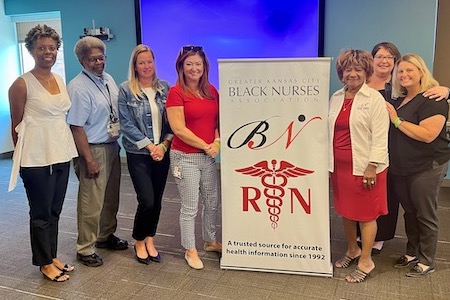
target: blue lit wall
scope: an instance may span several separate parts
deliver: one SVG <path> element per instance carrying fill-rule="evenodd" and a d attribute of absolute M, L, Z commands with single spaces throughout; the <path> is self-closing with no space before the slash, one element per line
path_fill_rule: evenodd
<path fill-rule="evenodd" d="M 175 61 L 181 46 L 191 44 L 203 46 L 211 65 L 210 80 L 218 88 L 217 59 L 222 58 L 308 57 L 317 57 L 318 53 L 319 0 L 293 0 L 283 1 L 267 0 L 259 1 L 237 0 L 222 1 L 204 0 L 181 0 L 177 1 L 159 0 L 141 0 L 142 42 L 150 46 L 155 52 L 158 76 L 174 84 L 176 80 Z"/>

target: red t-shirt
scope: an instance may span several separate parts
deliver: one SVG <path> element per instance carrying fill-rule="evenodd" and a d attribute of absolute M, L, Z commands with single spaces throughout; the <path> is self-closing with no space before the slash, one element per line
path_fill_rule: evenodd
<path fill-rule="evenodd" d="M 166 103 L 166 107 L 183 106 L 186 127 L 199 137 L 209 144 L 214 142 L 215 136 L 215 130 L 218 126 L 219 106 L 219 96 L 218 92 L 214 86 L 210 85 L 211 94 L 213 95 L 214 99 L 199 98 L 187 95 L 182 91 L 179 85 L 174 85 L 169 91 Z M 193 147 L 185 143 L 175 135 L 172 142 L 171 149 L 177 150 L 186 153 L 196 153 L 203 152 L 203 150 Z"/>

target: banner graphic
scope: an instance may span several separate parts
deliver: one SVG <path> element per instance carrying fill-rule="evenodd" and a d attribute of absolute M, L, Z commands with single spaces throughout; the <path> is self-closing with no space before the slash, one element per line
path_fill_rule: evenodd
<path fill-rule="evenodd" d="M 329 92 L 330 58 L 313 58 L 309 59 L 219 59 L 220 105 L 222 217 L 223 250 L 220 268 L 299 274 L 332 277 L 332 271 L 330 246 L 328 160 L 327 145 L 328 141 L 327 122 Z"/>

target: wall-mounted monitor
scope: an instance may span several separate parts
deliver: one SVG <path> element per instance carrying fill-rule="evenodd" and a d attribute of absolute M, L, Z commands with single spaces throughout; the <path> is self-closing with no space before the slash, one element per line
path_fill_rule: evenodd
<path fill-rule="evenodd" d="M 227 1 L 209 0 L 136 0 L 136 14 L 137 36 L 138 43 L 142 43 L 151 47 L 155 53 L 158 77 L 167 80 L 172 84 L 176 82 L 175 60 L 180 50 L 183 45 L 202 45 L 211 64 L 210 81 L 218 88 L 217 59 L 228 58 L 262 58 L 315 57 L 323 55 L 323 0 L 231 0 Z"/>

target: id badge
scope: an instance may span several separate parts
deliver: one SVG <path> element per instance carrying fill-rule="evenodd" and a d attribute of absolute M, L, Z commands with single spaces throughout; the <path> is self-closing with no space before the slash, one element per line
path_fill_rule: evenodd
<path fill-rule="evenodd" d="M 173 176 L 178 179 L 182 179 L 181 170 L 181 166 L 174 166 L 173 171 Z"/>
<path fill-rule="evenodd" d="M 118 122 L 109 122 L 107 126 L 107 131 L 109 136 L 112 137 L 117 137 L 119 134 L 120 127 L 120 123 Z"/>

